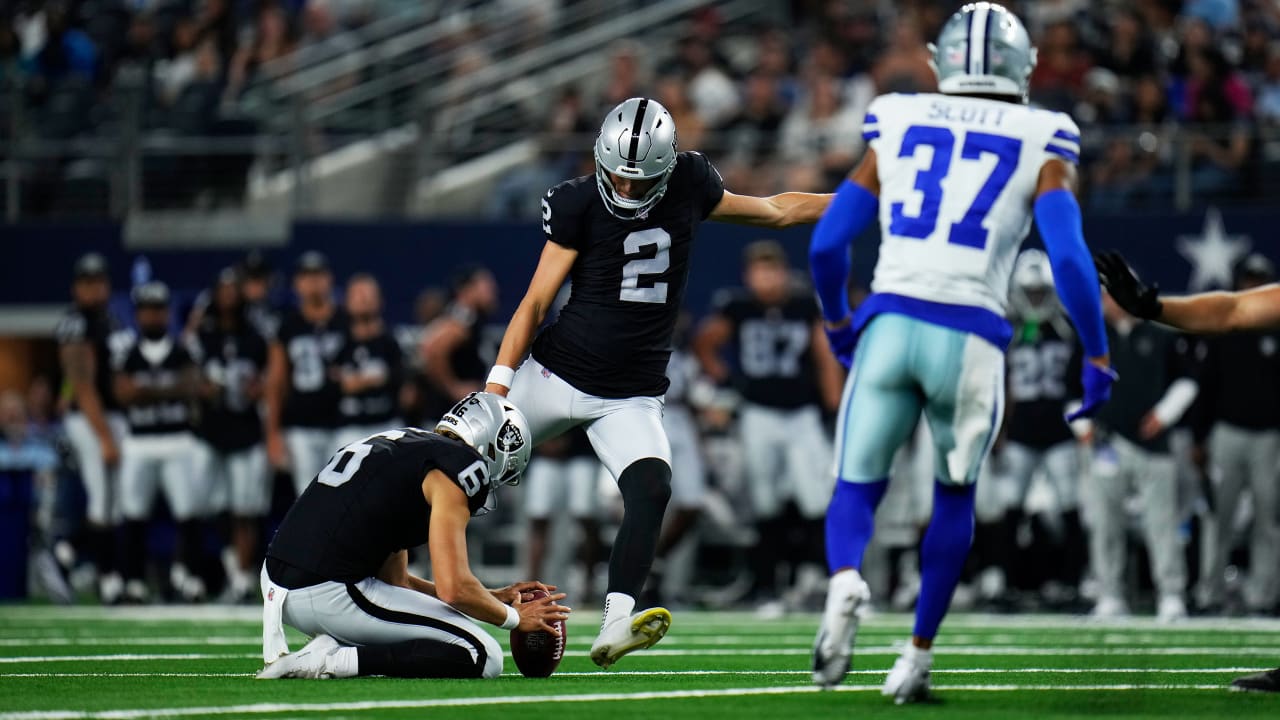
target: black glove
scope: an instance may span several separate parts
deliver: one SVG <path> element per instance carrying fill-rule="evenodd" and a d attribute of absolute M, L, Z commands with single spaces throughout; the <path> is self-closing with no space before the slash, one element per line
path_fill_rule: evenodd
<path fill-rule="evenodd" d="M 1101 281 L 1117 304 L 1129 313 L 1141 319 L 1152 320 L 1159 318 L 1162 312 L 1162 305 L 1158 298 L 1159 290 L 1157 283 L 1149 287 L 1143 284 L 1120 254 L 1114 250 L 1095 254 L 1094 259 Z"/>

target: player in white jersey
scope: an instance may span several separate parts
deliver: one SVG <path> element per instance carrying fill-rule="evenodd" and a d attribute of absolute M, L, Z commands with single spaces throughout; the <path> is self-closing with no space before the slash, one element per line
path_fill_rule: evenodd
<path fill-rule="evenodd" d="M 1090 414 L 1107 399 L 1115 374 L 1110 370 L 1098 280 L 1082 236 L 1079 207 L 1073 195 L 1079 130 L 1068 116 L 1024 106 L 1036 54 L 1020 21 L 1001 6 L 983 2 L 965 6 L 948 21 L 931 51 L 941 94 L 883 95 L 869 105 L 863 127 L 869 150 L 839 191 L 814 232 L 809 256 L 832 350 L 851 369 L 837 425 L 836 486 L 826 520 L 827 557 L 832 577 L 813 656 L 813 680 L 820 685 L 839 684 L 848 669 L 859 607 L 870 595 L 859 571 L 894 455 L 924 413 L 935 445 L 935 484 L 932 516 L 920 549 L 921 585 L 912 640 L 885 680 L 884 693 L 903 703 L 928 696 L 932 644 L 963 568 L 974 530 L 974 484 L 999 428 L 1004 402 L 1004 351 L 1013 335 L 1004 307 L 1013 261 L 1035 215 L 1047 248 L 1056 284 L 1086 350 L 1083 414 Z M 846 290 L 850 241 L 879 215 L 882 238 L 870 296 L 851 314 Z"/>

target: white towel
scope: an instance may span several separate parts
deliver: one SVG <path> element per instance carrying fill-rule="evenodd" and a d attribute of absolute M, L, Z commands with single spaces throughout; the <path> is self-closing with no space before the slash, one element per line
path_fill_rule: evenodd
<path fill-rule="evenodd" d="M 283 629 L 282 612 L 288 589 L 275 584 L 270 578 L 264 565 L 260 573 L 260 584 L 264 601 L 263 612 L 263 658 L 265 663 L 269 664 L 290 652 Z"/>

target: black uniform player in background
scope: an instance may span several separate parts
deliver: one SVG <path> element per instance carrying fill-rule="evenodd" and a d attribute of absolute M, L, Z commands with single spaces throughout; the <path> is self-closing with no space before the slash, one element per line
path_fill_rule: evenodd
<path fill-rule="evenodd" d="M 82 545 L 96 567 L 100 600 L 108 604 L 118 601 L 123 590 L 123 582 L 115 567 L 116 555 L 115 527 L 119 521 L 118 494 L 119 445 L 127 429 L 112 388 L 110 340 L 122 327 L 109 311 L 110 287 L 107 264 L 100 254 L 90 253 L 80 258 L 74 266 L 71 290 L 73 305 L 59 322 L 55 331 L 63 375 L 71 395 L 71 405 L 65 417 L 64 427 L 77 463 L 87 498 L 87 527 Z M 58 541 L 56 548 L 59 561 L 68 569 L 74 562 L 75 553 L 67 541 Z"/>
<path fill-rule="evenodd" d="M 455 269 L 451 283 L 451 301 L 442 314 L 429 325 L 423 335 L 421 349 L 424 375 L 429 384 L 425 407 L 427 418 L 433 421 L 442 416 L 458 398 L 483 387 L 487 363 L 481 351 L 481 334 L 486 320 L 498 309 L 499 289 L 490 270 L 478 265 L 465 265 Z"/>
<path fill-rule="evenodd" d="M 340 392 L 333 364 L 344 343 L 348 327 L 347 315 L 334 302 L 331 274 L 326 257 L 312 250 L 300 256 L 295 270 L 294 287 L 299 306 L 285 316 L 275 337 L 269 346 L 265 426 L 268 460 L 274 468 L 288 466 L 292 473 L 296 495 L 300 495 L 336 446 L 334 439 L 339 420 L 338 407 Z"/>
<path fill-rule="evenodd" d="M 388 675 L 406 677 L 496 678 L 502 672 L 503 648 L 471 618 L 510 629 L 554 631 L 549 622 L 567 617 L 568 608 L 558 605 L 563 593 L 525 603 L 527 591 L 556 589 L 537 582 L 523 582 L 497 590 L 487 590 L 472 573 L 467 562 L 465 530 L 471 516 L 481 512 L 497 486 L 516 482 L 529 460 L 530 445 L 527 423 L 510 402 L 489 393 L 470 394 L 442 419 L 435 433 L 413 428 L 386 431 L 340 449 L 291 508 L 270 545 L 262 577 L 264 604 L 264 660 L 268 663 L 259 678 Z M 429 545 L 434 582 L 408 574 L 406 548 Z M 313 640 L 297 653 L 287 654 L 282 622 L 312 636 Z"/>
<path fill-rule="evenodd" d="M 1117 252 L 1109 252 L 1094 257 L 1100 276 L 1114 300 L 1132 315 L 1143 320 L 1159 322 L 1191 333 L 1220 333 L 1280 329 L 1280 284 L 1272 283 L 1240 292 L 1211 292 L 1182 297 L 1160 297 L 1156 286 L 1146 287 Z M 1280 667 L 1271 670 L 1237 678 L 1230 685 L 1235 690 L 1261 692 L 1280 692 Z"/>
<path fill-rule="evenodd" d="M 748 245 L 743 256 L 743 289 L 725 289 L 718 294 L 713 312 L 703 321 L 693 345 L 704 373 L 717 382 L 731 385 L 742 396 L 738 422 L 745 470 L 758 539 L 751 556 L 754 579 L 753 594 L 765 614 L 784 611 L 778 591 L 779 567 L 785 561 L 795 572 L 796 584 L 792 599 L 799 602 L 825 584 L 824 517 L 834 484 L 829 471 L 833 451 L 823 424 L 823 412 L 834 413 L 839 404 L 844 374 L 833 354 L 829 352 L 818 305 L 811 289 L 795 283 L 782 246 L 766 239 Z M 720 351 L 731 345 L 731 364 L 725 363 Z"/>
<path fill-rule="evenodd" d="M 194 471 L 198 447 L 192 429 L 194 402 L 207 390 L 189 350 L 170 333 L 169 290 L 163 283 L 152 281 L 135 287 L 132 294 L 138 330 L 137 340 L 116 359 L 114 382 L 115 394 L 125 409 L 130 431 L 122 446 L 120 502 L 124 524 L 123 569 L 125 577 L 125 596 L 132 601 L 144 601 L 149 594 L 143 579 L 147 527 L 158 486 L 162 489 L 179 532 L 170 575 L 171 586 L 180 597 L 189 601 L 202 599 L 205 589 L 202 579 L 193 572 L 198 566 L 203 520 L 207 512 L 208 486 L 204 477 Z"/>
<path fill-rule="evenodd" d="M 701 153 L 677 153 L 674 121 L 665 108 L 651 99 L 631 98 L 609 112 L 595 144 L 596 174 L 568 181 L 549 190 L 543 204 L 543 227 L 547 241 L 526 294 L 508 326 L 487 390 L 510 395 L 529 419 L 535 444 L 583 424 L 599 457 L 619 484 L 625 511 L 612 553 L 602 629 L 590 652 L 594 662 L 605 668 L 632 650 L 651 646 L 665 634 L 671 620 L 668 610 L 656 608 L 633 614 L 635 600 L 648 575 L 671 489 L 671 455 L 660 417 L 673 331 L 686 288 L 691 247 L 698 224 L 707 219 L 777 227 L 817 221 L 831 196 L 793 193 L 764 198 L 738 196 L 724 191 L 719 174 Z M 534 338 L 566 277 L 572 280 L 572 295 L 556 321 Z M 532 344 L 532 356 L 515 372 Z"/>
<path fill-rule="evenodd" d="M 382 315 L 382 301 L 380 287 L 375 278 L 366 274 L 356 274 L 349 279 L 346 291 L 346 305 L 350 326 L 347 342 L 335 360 L 335 368 L 342 393 L 339 406 L 341 425 L 335 445 L 343 446 L 384 430 L 400 426 L 399 400 L 403 373 L 403 359 L 400 346 L 386 327 Z"/>
<path fill-rule="evenodd" d="M 210 302 L 191 340 L 191 350 L 213 390 L 202 404 L 197 433 L 204 445 L 197 471 L 210 484 L 210 513 L 231 513 L 231 545 L 224 554 L 223 563 L 228 582 L 226 598 L 237 603 L 251 598 L 255 573 L 258 566 L 258 538 L 260 525 L 269 510 L 272 486 L 268 473 L 258 403 L 262 397 L 267 356 L 266 341 L 249 321 L 240 293 L 241 276 L 234 268 L 226 268 L 220 273 L 210 295 Z"/>
<path fill-rule="evenodd" d="M 979 556 L 991 563 L 981 586 L 986 600 L 999 600 L 1008 581 L 1014 581 L 1031 589 L 1050 583 L 1063 586 L 1063 593 L 1047 593 L 1047 600 L 1066 601 L 1079 586 L 1087 556 L 1079 509 L 1080 450 L 1071 429 L 1063 419 L 1069 403 L 1083 396 L 1079 383 L 1084 352 L 1062 306 L 1058 302 L 1048 256 L 1039 249 L 1027 249 L 1017 257 L 1011 279 L 1009 304 L 1015 333 L 1007 354 L 1007 408 L 1002 443 L 997 455 L 1002 472 L 994 473 L 996 506 L 990 514 L 1000 518 L 994 522 L 981 522 L 975 532 Z M 1018 552 L 1020 529 L 1024 519 L 1023 507 L 1035 472 L 1042 471 L 1056 496 L 1058 523 L 1036 522 L 1035 537 L 1049 542 L 1036 553 Z"/>

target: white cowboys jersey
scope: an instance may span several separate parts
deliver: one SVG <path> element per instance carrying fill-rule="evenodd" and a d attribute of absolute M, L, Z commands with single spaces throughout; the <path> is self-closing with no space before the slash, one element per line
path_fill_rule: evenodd
<path fill-rule="evenodd" d="M 878 97 L 870 104 L 864 123 L 864 138 L 876 152 L 880 191 L 879 209 L 882 238 L 871 291 L 948 304 L 982 307 L 1003 316 L 1014 257 L 1030 228 L 1035 190 L 1041 168 L 1051 157 L 1077 164 L 1079 151 L 1079 129 L 1068 115 L 1003 101 L 935 94 L 891 94 Z"/>

